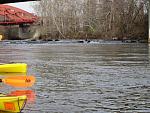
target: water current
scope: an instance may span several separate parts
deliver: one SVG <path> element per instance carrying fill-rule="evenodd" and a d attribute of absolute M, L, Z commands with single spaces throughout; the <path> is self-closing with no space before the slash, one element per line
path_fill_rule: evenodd
<path fill-rule="evenodd" d="M 23 43 L 19 42 L 15 43 L 1 42 L 0 47 L 0 62 L 8 63 L 9 62 L 24 62 L 28 64 L 28 75 L 34 75 L 36 78 L 36 82 L 33 87 L 27 88 L 16 88 L 0 83 L 0 92 L 8 94 L 12 91 L 19 90 L 31 90 L 36 94 L 32 102 L 27 102 L 26 106 L 22 112 L 25 113 L 150 113 L 150 45 L 146 44 L 132 43 L 105 42 L 95 43 L 71 43 L 65 42 L 61 43 Z"/>

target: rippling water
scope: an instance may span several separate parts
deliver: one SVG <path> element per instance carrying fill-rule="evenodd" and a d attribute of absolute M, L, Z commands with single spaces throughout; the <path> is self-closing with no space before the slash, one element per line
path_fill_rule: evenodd
<path fill-rule="evenodd" d="M 0 62 L 26 62 L 29 66 L 28 74 L 32 74 L 35 75 L 37 80 L 35 85 L 30 88 L 26 88 L 36 92 L 36 98 L 35 102 L 29 103 L 24 108 L 23 113 L 146 113 L 150 112 L 150 46 L 147 44 L 134 44 L 112 43 L 86 44 L 68 43 L 48 44 L 3 44 L 3 42 L 0 46 Z M 8 86 L 4 84 L 1 84 L 0 87 L 1 92 L 6 93 L 19 89 Z"/>

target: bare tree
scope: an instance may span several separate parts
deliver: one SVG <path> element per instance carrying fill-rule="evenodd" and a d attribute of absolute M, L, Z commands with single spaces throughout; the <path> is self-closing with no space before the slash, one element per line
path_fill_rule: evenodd
<path fill-rule="evenodd" d="M 140 37 L 144 37 L 142 38 L 148 37 L 148 30 L 146 30 L 148 27 L 148 11 L 149 1 L 145 0 L 43 0 L 38 3 L 40 4 L 35 4 L 34 8 L 37 13 L 40 17 L 42 33 L 48 37 L 55 38 L 70 38 L 105 38 L 112 38 L 117 37 L 118 39 L 122 39 L 125 37 L 129 38 Z"/>

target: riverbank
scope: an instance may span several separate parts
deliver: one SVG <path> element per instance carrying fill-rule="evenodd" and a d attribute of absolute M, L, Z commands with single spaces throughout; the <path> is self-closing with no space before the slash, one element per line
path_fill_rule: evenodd
<path fill-rule="evenodd" d="M 40 40 L 4 40 L 0 41 L 0 43 L 7 44 L 31 44 L 29 43 L 34 44 L 53 44 L 57 43 L 55 44 L 60 43 L 67 43 L 65 44 L 70 43 L 82 43 L 84 44 L 89 43 L 93 44 L 96 43 L 94 44 L 107 43 L 148 43 L 148 41 L 144 40 L 100 40 L 96 39 L 90 40 L 89 39 L 83 40 L 68 40 L 70 39 L 66 40 L 68 39 L 64 40 L 55 39 L 53 40 L 46 41 Z"/>

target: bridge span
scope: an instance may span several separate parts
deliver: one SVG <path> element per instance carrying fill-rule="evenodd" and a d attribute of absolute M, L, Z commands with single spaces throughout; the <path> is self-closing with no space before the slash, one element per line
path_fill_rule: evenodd
<path fill-rule="evenodd" d="M 0 35 L 3 36 L 3 39 L 24 39 L 31 38 L 35 33 L 37 28 L 37 24 L 34 23 L 37 23 L 38 19 L 38 17 L 28 12 L 18 8 L 12 6 L 6 5 L 4 4 L 9 3 L 21 2 L 34 1 L 39 1 L 37 0 L 0 0 Z"/>
<path fill-rule="evenodd" d="M 14 6 L 4 5 L 0 4 L 0 25 L 5 25 L 20 24 L 29 23 L 31 24 L 37 21 L 38 17 L 37 19 L 37 16 L 34 15 L 18 8 L 12 7 Z"/>

